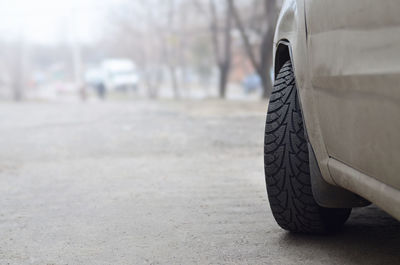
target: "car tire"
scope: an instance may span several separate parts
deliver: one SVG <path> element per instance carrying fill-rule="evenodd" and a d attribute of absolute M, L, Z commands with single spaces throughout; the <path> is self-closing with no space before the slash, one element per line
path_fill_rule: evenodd
<path fill-rule="evenodd" d="M 324 234 L 338 230 L 349 217 L 351 209 L 326 208 L 319 206 L 313 197 L 309 164 L 308 144 L 306 139 L 301 108 L 299 101 L 293 69 L 290 60 L 281 68 L 276 78 L 269 104 L 265 131 L 264 154 L 264 164 L 268 198 L 273 215 L 278 224 L 284 229 L 293 232 L 316 234 Z"/>

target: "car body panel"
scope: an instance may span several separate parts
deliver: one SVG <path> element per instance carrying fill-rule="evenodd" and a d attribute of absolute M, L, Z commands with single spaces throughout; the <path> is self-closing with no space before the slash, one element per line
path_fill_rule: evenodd
<path fill-rule="evenodd" d="M 400 10 L 400 3 L 395 0 L 390 0 L 383 2 L 371 0 L 286 0 L 283 5 L 278 21 L 275 36 L 275 50 L 283 40 L 291 44 L 291 59 L 293 64 L 309 141 L 313 147 L 322 176 L 326 182 L 343 187 L 358 194 L 375 203 L 400 220 L 400 178 L 396 175 L 400 168 L 400 140 L 396 137 L 400 131 L 400 89 L 400 18 L 398 14 Z"/>
<path fill-rule="evenodd" d="M 396 0 L 387 0 L 383 3 L 375 0 L 307 0 L 308 47 L 310 62 L 311 81 L 315 94 L 321 129 L 329 156 L 400 190 L 400 179 L 397 174 L 400 170 L 400 142 L 399 138 L 400 126 L 400 15 L 400 3 Z"/>
<path fill-rule="evenodd" d="M 365 198 L 372 202 L 399 220 L 400 220 L 400 191 L 384 183 L 379 181 L 372 177 L 368 176 L 357 170 L 331 157 L 328 162 L 330 170 L 336 181 L 340 186 L 352 191 L 363 196 Z"/>

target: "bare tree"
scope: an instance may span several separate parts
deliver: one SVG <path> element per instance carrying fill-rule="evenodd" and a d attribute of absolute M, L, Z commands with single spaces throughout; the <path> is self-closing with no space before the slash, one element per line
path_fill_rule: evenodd
<path fill-rule="evenodd" d="M 24 42 L 21 36 L 15 43 L 14 47 L 10 47 L 11 51 L 9 59 L 10 66 L 9 70 L 9 74 L 11 78 L 11 86 L 13 99 L 16 101 L 20 101 L 23 99 L 24 77 Z"/>
<path fill-rule="evenodd" d="M 219 97 L 224 98 L 226 94 L 226 89 L 230 71 L 231 67 L 232 53 L 232 40 L 231 36 L 232 24 L 232 5 L 226 5 L 223 19 L 225 22 L 222 28 L 220 24 L 220 19 L 218 15 L 217 8 L 214 0 L 210 0 L 210 8 L 211 20 L 210 27 L 212 36 L 212 40 L 214 51 L 216 63 L 218 67 L 219 71 Z"/>
<path fill-rule="evenodd" d="M 133 59 L 143 71 L 143 82 L 146 86 L 150 96 L 154 97 L 157 93 L 164 71 L 170 78 L 173 95 L 177 98 L 188 95 L 189 82 L 203 78 L 207 75 L 211 77 L 214 67 L 214 59 L 219 70 L 219 96 L 225 97 L 227 83 L 231 66 L 231 48 L 232 44 L 231 31 L 234 23 L 231 11 L 227 1 L 207 0 L 139 0 L 126 2 L 123 8 L 117 8 L 110 18 L 113 29 L 108 39 L 102 42 L 111 44 L 108 53 L 114 56 L 129 57 Z"/>
<path fill-rule="evenodd" d="M 158 7 L 156 10 L 153 6 L 157 6 L 155 1 L 143 0 L 139 1 L 130 1 L 118 8 L 111 10 L 109 34 L 105 35 L 107 37 L 102 42 L 108 56 L 127 57 L 135 61 L 142 73 L 141 76 L 148 95 L 151 99 L 158 97 L 163 77 L 162 67 L 165 62 L 165 35 L 164 28 L 160 27 L 158 20 L 161 11 Z"/>
<path fill-rule="evenodd" d="M 253 32 L 258 34 L 261 41 L 258 54 L 256 53 L 250 40 L 249 31 L 245 26 L 236 6 L 234 0 L 227 0 L 232 11 L 233 18 L 242 38 L 246 52 L 255 70 L 256 70 L 262 81 L 263 90 L 262 97 L 265 98 L 270 95 L 272 88 L 272 82 L 270 74 L 272 63 L 273 40 L 278 11 L 277 0 L 263 0 L 263 10 L 261 30 Z M 258 4 L 259 0 L 254 3 Z"/>
<path fill-rule="evenodd" d="M 175 98 L 179 98 L 180 94 L 178 81 L 177 74 L 176 65 L 178 45 L 177 35 L 175 31 L 175 16 L 176 7 L 175 0 L 167 0 L 168 10 L 168 19 L 167 26 L 164 30 L 166 36 L 160 41 L 163 45 L 163 49 L 165 53 L 165 60 L 170 74 L 171 82 Z"/>
<path fill-rule="evenodd" d="M 182 25 L 181 21 L 185 10 L 181 10 L 183 5 L 187 1 L 177 0 L 169 0 L 165 1 L 155 0 L 141 0 L 137 1 L 126 2 L 123 9 L 116 9 L 110 18 L 115 31 L 113 34 L 115 41 L 113 48 L 118 47 L 118 51 L 122 56 L 127 55 L 136 61 L 145 72 L 143 76 L 145 84 L 151 97 L 156 97 L 163 78 L 163 69 L 167 71 L 171 85 L 174 97 L 181 98 L 181 91 L 180 82 L 178 74 L 185 66 L 186 59 L 183 50 L 187 48 L 183 28 L 187 25 Z"/>
<path fill-rule="evenodd" d="M 189 39 L 188 35 L 190 34 L 188 25 L 189 21 L 188 19 L 188 15 L 190 16 L 189 12 L 191 8 L 191 2 L 186 1 L 182 1 L 179 7 L 178 13 L 179 17 L 178 23 L 180 24 L 178 33 L 179 35 L 179 39 L 177 47 L 177 59 L 180 66 L 181 76 L 180 80 L 181 82 L 181 86 L 184 86 L 184 91 L 186 95 L 190 95 L 190 85 L 187 81 L 188 67 L 187 60 L 188 60 L 187 51 L 189 48 Z"/>

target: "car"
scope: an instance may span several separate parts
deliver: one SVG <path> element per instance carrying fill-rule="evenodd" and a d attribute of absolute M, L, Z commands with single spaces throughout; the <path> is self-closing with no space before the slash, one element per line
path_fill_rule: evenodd
<path fill-rule="evenodd" d="M 264 164 L 268 198 L 273 216 L 281 227 L 294 233 L 326 234 L 338 231 L 348 218 L 353 208 L 366 206 L 373 203 L 400 221 L 400 6 L 400 2 L 396 0 L 377 1 L 372 0 L 287 0 L 283 3 L 276 27 L 274 41 L 274 86 L 270 97 L 265 129 Z"/>
<path fill-rule="evenodd" d="M 127 91 L 131 90 L 136 91 L 138 88 L 139 80 L 139 76 L 136 65 L 131 60 L 122 58 L 105 59 L 101 64 L 102 77 L 102 81 L 107 91 Z"/>

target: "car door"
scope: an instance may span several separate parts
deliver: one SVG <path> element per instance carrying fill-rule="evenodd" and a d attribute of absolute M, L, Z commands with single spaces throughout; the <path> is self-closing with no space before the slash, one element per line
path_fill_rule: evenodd
<path fill-rule="evenodd" d="M 322 134 L 329 156 L 359 171 L 400 190 L 400 32 L 400 1 L 394 0 L 379 1 L 375 0 L 305 0 L 305 7 L 307 30 L 307 39 L 310 67 L 310 77 L 314 92 Z"/>

